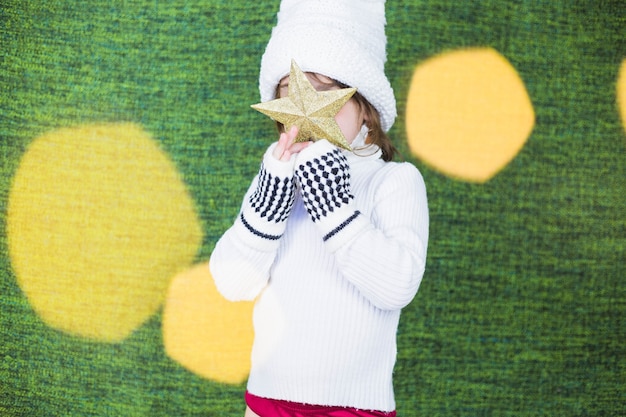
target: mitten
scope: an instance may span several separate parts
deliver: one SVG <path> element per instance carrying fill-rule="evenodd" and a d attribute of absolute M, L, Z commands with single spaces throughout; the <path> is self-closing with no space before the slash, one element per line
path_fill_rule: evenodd
<path fill-rule="evenodd" d="M 350 184 L 350 172 L 347 160 L 340 150 L 325 140 L 320 140 L 302 151 L 298 156 L 296 162 L 295 175 L 299 184 L 302 197 L 305 207 L 312 221 L 318 226 L 325 242 L 334 241 L 332 246 L 336 247 L 353 236 L 355 231 L 351 224 L 359 217 L 360 213 L 355 206 L 354 197 L 351 193 Z"/>
<path fill-rule="evenodd" d="M 277 159 L 272 155 L 272 151 L 276 144 L 272 144 L 265 154 L 259 172 L 254 181 L 244 200 L 238 221 L 241 235 L 251 234 L 250 240 L 255 241 L 255 245 L 261 250 L 265 242 L 278 241 L 282 235 L 286 226 L 286 222 L 291 212 L 295 197 L 295 185 L 293 173 L 293 169 L 295 162 L 295 156 L 289 161 L 284 162 Z"/>

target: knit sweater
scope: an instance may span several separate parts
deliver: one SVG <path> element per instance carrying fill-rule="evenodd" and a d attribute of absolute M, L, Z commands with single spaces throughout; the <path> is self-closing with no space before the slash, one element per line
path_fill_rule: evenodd
<path fill-rule="evenodd" d="M 224 297 L 231 300 L 256 300 L 253 318 L 255 333 L 248 390 L 257 396 L 310 404 L 342 406 L 371 410 L 391 411 L 395 409 L 392 375 L 396 357 L 396 334 L 401 310 L 414 298 L 424 273 L 428 236 L 428 212 L 425 186 L 420 172 L 410 163 L 383 162 L 378 147 L 371 145 L 360 152 L 342 151 L 349 165 L 350 190 L 354 197 L 347 209 L 326 221 L 313 221 L 303 202 L 301 186 L 297 185 L 294 195 L 279 203 L 288 210 L 270 220 L 256 214 L 250 201 L 265 170 L 273 172 L 284 186 L 292 179 L 293 163 L 279 162 L 271 156 L 271 147 L 265 155 L 261 172 L 253 181 L 244 201 L 240 215 L 217 243 L 210 260 L 210 268 L 217 287 Z"/>

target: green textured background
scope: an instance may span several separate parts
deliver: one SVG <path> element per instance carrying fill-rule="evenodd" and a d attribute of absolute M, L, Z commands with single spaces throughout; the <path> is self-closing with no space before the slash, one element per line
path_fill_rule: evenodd
<path fill-rule="evenodd" d="M 616 82 L 620 64 L 626 57 L 626 6 L 620 1 L 484 1 L 412 0 L 388 2 L 388 74 L 397 94 L 400 115 L 391 133 L 405 157 L 421 169 L 428 187 L 431 216 L 431 237 L 427 270 L 419 295 L 403 314 L 399 331 L 399 355 L 395 378 L 399 416 L 617 416 L 626 414 L 626 289 L 626 139 L 616 104 Z M 248 108 L 258 100 L 257 79 L 260 57 L 274 22 L 278 1 L 19 1 L 0 1 L 0 9 L 0 355 L 0 416 L 241 416 L 244 386 L 221 385 L 196 377 L 169 359 L 163 351 L 160 314 L 153 318 L 121 344 L 91 343 L 50 330 L 34 314 L 16 283 L 7 254 L 4 216 L 11 179 L 22 155 L 34 137 L 55 128 L 91 122 L 128 121 L 139 123 L 155 136 L 180 169 L 199 209 L 206 235 L 198 260 L 207 259 L 217 238 L 230 223 L 265 147 L 275 138 L 273 126 Z M 536 113 L 536 127 L 521 153 L 496 177 L 482 185 L 459 182 L 436 173 L 408 154 L 404 128 L 406 95 L 414 66 L 436 53 L 470 46 L 492 46 L 513 64 L 526 85 Z"/>

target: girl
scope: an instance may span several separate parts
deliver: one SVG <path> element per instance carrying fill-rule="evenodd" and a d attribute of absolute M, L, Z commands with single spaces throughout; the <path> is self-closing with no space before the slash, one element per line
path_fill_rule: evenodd
<path fill-rule="evenodd" d="M 428 235 L 428 212 L 423 178 L 413 164 L 391 162 L 394 150 L 386 134 L 396 116 L 393 93 L 379 63 L 385 59 L 369 36 L 380 33 L 372 24 L 381 14 L 384 27 L 384 2 L 379 0 L 327 1 L 283 0 L 277 24 L 262 60 L 260 84 L 263 101 L 287 94 L 291 57 L 302 66 L 313 86 L 320 91 L 351 85 L 359 90 L 334 117 L 353 150 L 341 150 L 324 140 L 294 144 L 297 128 L 289 128 L 266 151 L 259 171 L 244 198 L 239 216 L 217 243 L 210 260 L 210 269 L 220 292 L 230 300 L 256 300 L 254 312 L 255 339 L 246 396 L 246 417 L 262 416 L 396 416 L 392 377 L 396 356 L 396 333 L 401 310 L 414 298 L 424 273 Z M 358 19 L 361 25 L 347 25 L 345 19 Z"/>

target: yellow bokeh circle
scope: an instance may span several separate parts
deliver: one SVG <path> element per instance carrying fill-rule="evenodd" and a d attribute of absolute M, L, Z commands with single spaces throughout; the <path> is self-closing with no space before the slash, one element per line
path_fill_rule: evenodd
<path fill-rule="evenodd" d="M 254 334 L 252 322 L 253 302 L 230 302 L 222 297 L 215 286 L 207 264 L 201 264 L 179 275 L 172 281 L 165 305 L 163 321 L 163 334 L 165 349 L 168 355 L 189 370 L 203 377 L 216 381 L 233 384 L 244 382 L 250 372 L 250 357 Z"/>
<path fill-rule="evenodd" d="M 101 341 L 114 342 L 122 340 L 158 310 L 163 303 L 168 285 L 173 276 L 193 263 L 202 239 L 202 229 L 192 200 L 175 167 L 158 145 L 140 126 L 128 123 L 91 125 L 55 130 L 35 139 L 22 158 L 12 184 L 8 201 L 7 232 L 11 263 L 19 285 L 33 308 L 48 325 L 68 333 Z"/>
<path fill-rule="evenodd" d="M 414 72 L 407 98 L 406 123 L 408 143 L 412 153 L 437 170 L 448 176 L 465 181 L 482 183 L 492 178 L 514 158 L 523 147 L 534 126 L 534 112 L 523 82 L 511 64 L 492 48 L 474 48 L 448 52 L 431 58 L 419 65 Z"/>
<path fill-rule="evenodd" d="M 618 108 L 621 118 L 623 126 L 626 130 L 626 58 L 621 65 L 617 82 L 617 100 Z"/>

